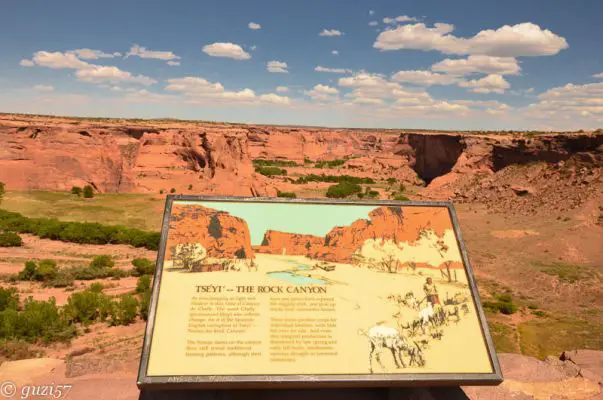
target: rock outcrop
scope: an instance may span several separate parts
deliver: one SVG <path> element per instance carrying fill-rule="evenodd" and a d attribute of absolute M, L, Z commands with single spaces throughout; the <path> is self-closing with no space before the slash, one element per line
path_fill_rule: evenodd
<path fill-rule="evenodd" d="M 253 259 L 255 254 L 251 246 L 250 233 L 246 221 L 238 217 L 233 216 L 228 213 L 197 205 L 182 205 L 174 204 L 166 247 L 166 259 L 170 259 L 170 249 L 178 244 L 201 243 L 207 251 L 207 256 L 212 258 L 245 259 Z"/>
<path fill-rule="evenodd" d="M 300 255 L 306 255 L 311 254 L 314 250 L 323 246 L 324 242 L 324 237 L 320 237 L 311 235 L 299 234 L 268 230 L 265 234 L 261 246 L 256 246 L 255 250 L 262 253 L 275 254 Z"/>
<path fill-rule="evenodd" d="M 153 126 L 130 126 L 122 124 L 46 120 L 26 121 L 0 118 L 0 179 L 12 190 L 68 190 L 73 186 L 92 185 L 98 192 L 135 192 L 168 193 L 173 189 L 179 193 L 197 193 L 246 196 L 276 196 L 276 190 L 265 177 L 255 173 L 249 152 L 247 130 L 226 125 L 216 127 L 180 125 L 176 124 L 159 127 Z"/>
<path fill-rule="evenodd" d="M 389 241 L 396 243 L 404 242 L 413 243 L 419 240 L 421 232 L 428 229 L 433 230 L 436 236 L 441 237 L 448 231 L 452 230 L 447 213 L 447 209 L 441 209 L 436 211 L 420 208 L 386 207 L 377 207 L 369 213 L 369 219 L 358 219 L 348 226 L 335 227 L 323 237 L 273 231 L 266 231 L 262 245 L 255 248 L 259 252 L 273 254 L 283 254 L 283 249 L 287 255 L 302 255 L 321 260 L 344 263 L 352 263 L 352 254 L 360 250 L 367 241 L 374 240 L 379 243 Z M 439 268 L 441 264 L 431 265 L 418 262 L 417 267 L 434 268 Z M 449 264 L 449 268 L 462 268 L 462 264 L 458 262 Z M 424 215 L 426 211 L 430 213 L 429 222 L 425 222 Z"/>

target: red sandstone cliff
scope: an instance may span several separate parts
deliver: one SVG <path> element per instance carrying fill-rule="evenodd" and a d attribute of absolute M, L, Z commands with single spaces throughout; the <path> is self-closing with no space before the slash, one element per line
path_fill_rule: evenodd
<path fill-rule="evenodd" d="M 449 218 L 447 209 L 442 208 L 418 207 L 407 208 L 382 206 L 375 209 L 369 213 L 369 219 L 360 219 L 347 226 L 335 227 L 324 237 L 272 231 L 266 232 L 262 246 L 255 247 L 258 252 L 273 254 L 282 254 L 285 248 L 288 255 L 307 255 L 311 258 L 335 262 L 352 263 L 352 254 L 358 250 L 368 239 L 380 239 L 414 243 L 419 237 L 419 232 L 426 228 L 433 229 L 437 236 L 443 236 L 445 231 L 452 228 Z M 455 264 L 453 268 L 459 266 Z"/>
<path fill-rule="evenodd" d="M 314 250 L 323 246 L 324 242 L 324 237 L 320 237 L 311 235 L 299 234 L 269 230 L 265 233 L 262 244 L 263 245 L 255 247 L 257 252 L 273 254 L 302 255 L 311 254 Z"/>
<path fill-rule="evenodd" d="M 207 251 L 208 257 L 221 258 L 254 258 L 255 254 L 251 246 L 250 234 L 246 221 L 238 217 L 233 216 L 228 213 L 197 205 L 182 205 L 174 204 L 172 208 L 172 215 L 170 221 L 170 229 L 168 235 L 166 257 L 170 257 L 170 249 L 177 244 L 188 243 L 200 243 Z"/>

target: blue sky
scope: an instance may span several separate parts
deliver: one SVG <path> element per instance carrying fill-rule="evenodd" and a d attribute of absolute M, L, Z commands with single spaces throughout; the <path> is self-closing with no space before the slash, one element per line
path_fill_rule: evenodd
<path fill-rule="evenodd" d="M 146 1 L 62 2 L 12 0 L 3 2 L 0 49 L 0 111 L 112 117 L 167 117 L 239 122 L 385 128 L 480 129 L 586 129 L 603 127 L 603 58 L 599 36 L 603 2 L 554 0 L 530 1 L 326 1 Z"/>
<path fill-rule="evenodd" d="M 368 213 L 376 208 L 375 206 L 339 205 L 293 204 L 273 204 L 218 202 L 199 203 L 209 208 L 225 211 L 246 221 L 250 230 L 251 240 L 252 245 L 260 245 L 267 230 L 324 236 L 336 226 L 346 226 L 361 218 L 368 218 Z"/>

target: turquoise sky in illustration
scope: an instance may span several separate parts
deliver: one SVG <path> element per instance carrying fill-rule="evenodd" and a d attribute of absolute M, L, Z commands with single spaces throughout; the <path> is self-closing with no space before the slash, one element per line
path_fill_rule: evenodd
<path fill-rule="evenodd" d="M 373 206 L 339 205 L 295 204 L 271 203 L 272 204 L 258 203 L 203 202 L 197 203 L 207 207 L 228 212 L 232 215 L 242 218 L 247 221 L 250 230 L 252 246 L 261 244 L 265 231 L 269 229 L 295 233 L 325 236 L 333 227 L 348 225 L 360 218 L 368 218 L 368 213 L 377 207 Z"/>

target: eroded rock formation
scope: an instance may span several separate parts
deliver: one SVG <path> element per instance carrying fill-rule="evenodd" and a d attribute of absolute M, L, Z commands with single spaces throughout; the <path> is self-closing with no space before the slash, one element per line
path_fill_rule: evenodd
<path fill-rule="evenodd" d="M 253 259 L 255 254 L 251 246 L 250 232 L 246 221 L 238 217 L 233 216 L 226 212 L 216 210 L 198 205 L 180 205 L 176 203 L 173 207 L 166 249 L 166 257 L 170 260 L 170 249 L 178 244 L 201 243 L 207 251 L 207 256 L 212 258 L 245 259 Z"/>
<path fill-rule="evenodd" d="M 310 254 L 318 248 L 322 247 L 324 243 L 324 237 L 309 235 L 283 232 L 271 230 L 265 232 L 261 246 L 256 247 L 258 252 L 273 254 L 304 255 Z"/>

